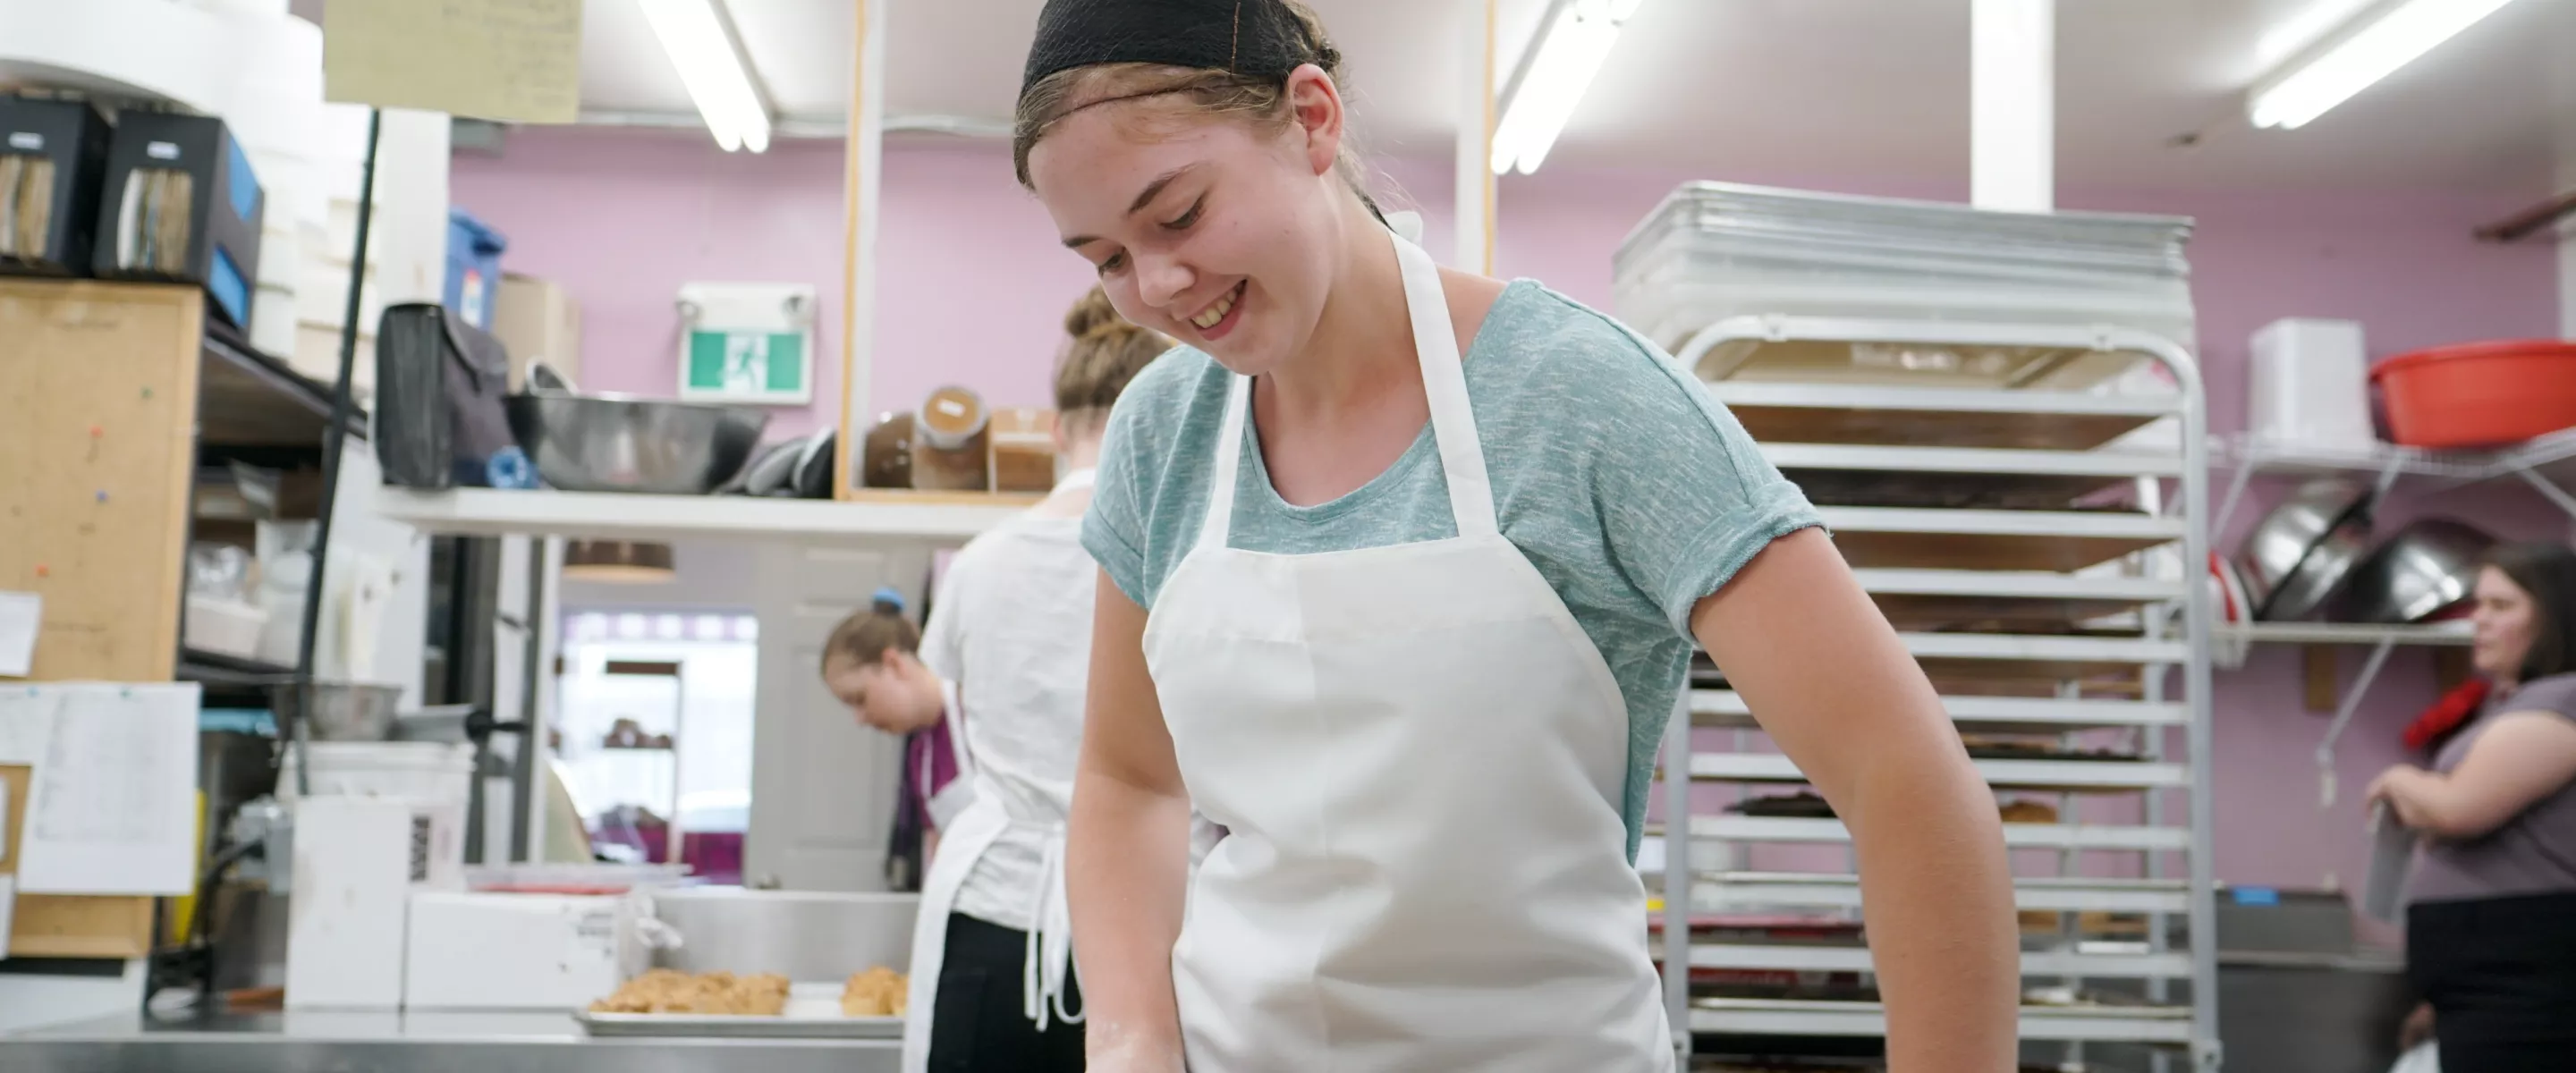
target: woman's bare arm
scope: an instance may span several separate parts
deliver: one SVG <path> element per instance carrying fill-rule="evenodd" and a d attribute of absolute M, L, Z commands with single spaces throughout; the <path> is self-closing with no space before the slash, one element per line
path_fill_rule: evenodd
<path fill-rule="evenodd" d="M 1765 729 L 1847 824 L 1857 848 L 1870 947 L 1887 1006 L 1890 1073 L 1989 1073 L 2014 1067 L 2019 987 L 2018 942 L 2008 866 L 1995 799 L 1969 761 L 1958 735 L 1924 674 L 1822 532 L 1810 528 L 1776 540 L 1692 612 L 1691 628 Z"/>
<path fill-rule="evenodd" d="M 2403 766 L 2383 774 L 2370 790 L 2370 798 L 2389 800 L 2406 826 L 2446 839 L 2463 840 L 2484 836 L 2576 778 L 2576 722 L 2550 711 L 2532 711 L 2497 714 L 2453 771 L 2446 775 Z"/>
<path fill-rule="evenodd" d="M 1181 927 L 1189 860 L 1190 805 L 1141 647 L 1146 614 L 1103 574 L 1098 582 L 1086 721 L 1069 822 L 1066 877 L 1086 1014 L 1089 1066 L 1105 1073 L 1177 1073 L 1182 1069 L 1179 1022 L 1169 961 Z"/>

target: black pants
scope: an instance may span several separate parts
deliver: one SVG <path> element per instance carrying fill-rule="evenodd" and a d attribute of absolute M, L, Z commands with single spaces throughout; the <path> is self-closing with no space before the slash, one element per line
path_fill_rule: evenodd
<path fill-rule="evenodd" d="M 1023 1013 L 1023 978 L 1027 933 L 952 912 L 947 923 L 945 957 L 936 993 L 928 1066 L 935 1073 L 1079 1073 L 1085 1066 L 1083 1027 L 1050 1016 L 1044 1033 Z M 1078 982 L 1068 979 L 1064 1006 L 1078 1014 L 1082 1011 Z"/>
<path fill-rule="evenodd" d="M 2410 907 L 2407 940 L 2410 974 L 2417 989 L 2433 1007 L 2443 1073 L 2564 1073 L 2576 1069 L 2576 893 L 2419 904 Z"/>

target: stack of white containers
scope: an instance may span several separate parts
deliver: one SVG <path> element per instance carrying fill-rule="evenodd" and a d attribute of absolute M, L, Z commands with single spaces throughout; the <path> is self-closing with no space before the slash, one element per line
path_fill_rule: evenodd
<path fill-rule="evenodd" d="M 1628 324 L 1697 368 L 1705 355 L 1690 352 L 1693 335 L 1735 316 L 1796 316 L 2131 327 L 2191 345 L 2194 316 L 2183 249 L 2191 224 L 2182 218 L 2104 213 L 2027 214 L 1982 211 L 1963 205 L 1840 195 L 1701 181 L 1678 188 L 1626 238 L 1614 258 L 1616 306 Z M 2073 370 L 2054 369 L 2039 380 L 1998 383 L 1993 386 L 2072 387 Z"/>

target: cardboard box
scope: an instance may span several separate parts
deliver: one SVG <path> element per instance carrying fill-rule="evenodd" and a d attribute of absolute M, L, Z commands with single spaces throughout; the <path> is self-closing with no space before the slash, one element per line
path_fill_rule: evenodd
<path fill-rule="evenodd" d="M 579 306 L 559 284 L 529 276 L 511 273 L 505 274 L 494 304 L 491 332 L 506 347 L 510 360 L 508 383 L 513 392 L 524 388 L 526 367 L 540 360 L 577 385 L 580 378 L 581 323 Z"/>

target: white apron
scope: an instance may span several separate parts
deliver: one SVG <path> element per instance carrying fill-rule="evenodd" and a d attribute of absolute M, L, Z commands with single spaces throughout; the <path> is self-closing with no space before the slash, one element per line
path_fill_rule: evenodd
<path fill-rule="evenodd" d="M 946 928 L 958 894 L 977 862 L 1014 822 L 1005 812 L 999 790 L 985 784 L 986 775 L 973 758 L 972 730 L 951 684 L 947 693 L 951 746 L 960 772 L 949 788 L 973 784 L 953 820 L 939 819 L 940 842 L 924 878 L 911 950 L 901 1060 L 902 1073 L 926 1073 L 938 984 L 944 964 Z M 1071 966 L 1071 931 L 1062 873 L 1064 834 L 1061 825 L 1049 825 L 1041 832 L 1045 844 L 1039 888 L 1033 892 L 1032 920 L 1023 970 L 1023 1011 L 1043 1032 L 1051 1018 L 1079 1024 L 1081 1013 L 1066 1010 L 1064 993 Z M 941 808 L 935 794 L 931 806 L 934 816 Z"/>
<path fill-rule="evenodd" d="M 1669 1071 L 1675 1056 L 1647 943 L 1644 884 L 1626 858 L 1621 806 L 1629 733 L 1626 705 L 1608 666 L 1542 576 L 1501 533 L 1437 268 L 1418 246 L 1395 239 L 1457 536 L 1446 540 L 1309 555 L 1261 554 L 1227 547 L 1252 381 L 1235 378 L 1217 447 L 1211 502 L 1198 542 L 1167 581 L 1148 619 L 1144 648 L 1185 781 L 1200 811 L 1230 828 L 1194 881 L 1172 967 L 1187 1060 L 1200 1073 Z"/>

